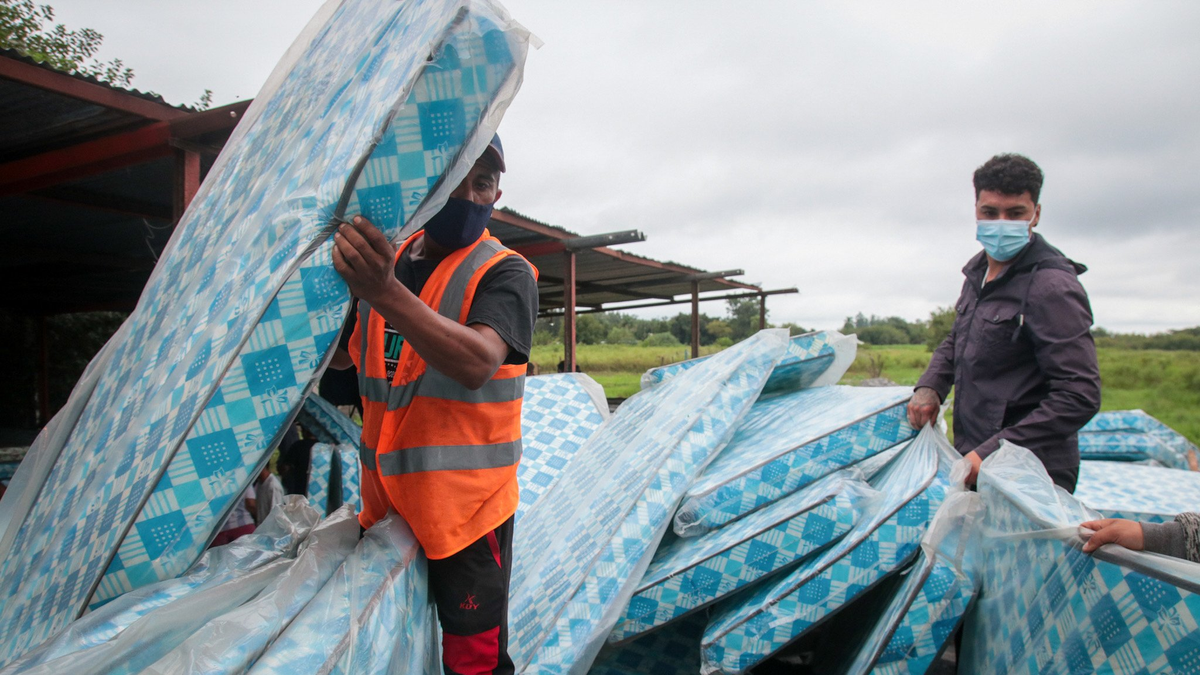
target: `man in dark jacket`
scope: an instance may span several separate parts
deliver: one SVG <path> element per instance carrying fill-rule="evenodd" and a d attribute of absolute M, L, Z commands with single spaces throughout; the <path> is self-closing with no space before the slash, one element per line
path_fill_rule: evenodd
<path fill-rule="evenodd" d="M 1005 440 L 1029 449 L 1041 460 L 1054 482 L 1073 493 L 1079 472 L 1078 430 L 1100 410 L 1101 392 L 1096 352 L 1091 332 L 1092 316 L 1088 297 L 1077 277 L 1087 268 L 1068 259 L 1033 230 L 1040 221 L 1039 195 L 1044 175 L 1034 162 L 1022 156 L 1007 154 L 995 156 L 974 172 L 978 239 L 985 248 L 962 269 L 966 279 L 956 306 L 956 316 L 951 332 L 935 352 L 908 406 L 909 421 L 917 429 L 936 417 L 940 405 L 954 386 L 954 439 L 956 448 L 972 462 L 968 483 L 973 485 L 981 462 Z"/>

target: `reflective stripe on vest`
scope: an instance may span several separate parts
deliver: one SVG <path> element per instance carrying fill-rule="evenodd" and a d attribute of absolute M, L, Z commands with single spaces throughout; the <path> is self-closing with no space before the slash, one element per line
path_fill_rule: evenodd
<path fill-rule="evenodd" d="M 521 443 L 520 440 L 490 445 L 446 446 L 430 446 L 409 448 L 396 452 L 387 453 L 379 457 L 379 473 L 384 476 L 392 476 L 429 471 L 485 469 L 510 466 L 518 462 L 521 455 Z"/>

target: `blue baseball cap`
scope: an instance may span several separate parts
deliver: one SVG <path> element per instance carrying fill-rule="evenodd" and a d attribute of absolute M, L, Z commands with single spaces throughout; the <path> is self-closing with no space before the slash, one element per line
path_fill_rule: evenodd
<path fill-rule="evenodd" d="M 503 148 L 498 134 L 495 134 L 484 152 L 485 155 L 491 154 L 492 158 L 502 173 L 506 171 Z"/>

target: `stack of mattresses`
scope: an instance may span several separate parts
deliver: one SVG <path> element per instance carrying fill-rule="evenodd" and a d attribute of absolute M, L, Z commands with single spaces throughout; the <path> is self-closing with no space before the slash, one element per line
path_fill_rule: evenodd
<path fill-rule="evenodd" d="M 1200 673 L 1200 631 L 1196 630 L 1200 609 L 1200 565 L 1108 545 L 1091 555 L 1082 552 L 1079 524 L 1099 516 L 1070 495 L 1056 489 L 1034 455 L 1023 448 L 1006 444 L 984 462 L 978 490 L 985 507 L 981 556 L 983 587 L 975 610 L 967 623 L 959 672 L 986 674 L 1059 673 Z"/>
<path fill-rule="evenodd" d="M 1169 468 L 1196 470 L 1200 456 L 1195 445 L 1182 435 L 1141 410 L 1101 412 L 1079 431 L 1079 447 L 1082 460 L 1102 460 L 1152 463 Z"/>
<path fill-rule="evenodd" d="M 323 369 L 349 310 L 349 292 L 330 262 L 334 222 L 361 212 L 395 241 L 437 211 L 487 145 L 518 86 L 529 35 L 493 3 L 446 0 L 364 3 L 332 1 L 322 7 L 256 98 L 180 222 L 135 311 L 87 369 L 65 407 L 39 437 L 3 502 L 0 530 L 0 666 L 10 662 L 62 630 L 87 607 L 186 571 L 198 558 L 237 498 L 263 466 Z"/>
<path fill-rule="evenodd" d="M 584 669 L 591 663 L 627 603 L 667 528 L 686 487 L 725 444 L 760 392 L 775 364 L 782 358 L 788 345 L 785 331 L 765 331 L 627 400 L 604 426 L 575 455 L 558 478 L 523 516 L 521 532 L 515 537 L 510 616 L 510 652 L 519 669 L 529 672 L 561 672 Z"/>
<path fill-rule="evenodd" d="M 1082 461 L 1077 487 L 1074 494 L 1077 499 L 1106 517 L 1131 519 L 1148 522 L 1165 522 L 1173 519 L 1178 513 L 1200 510 L 1200 473 L 1175 469 L 1118 462 L 1100 461 Z"/>

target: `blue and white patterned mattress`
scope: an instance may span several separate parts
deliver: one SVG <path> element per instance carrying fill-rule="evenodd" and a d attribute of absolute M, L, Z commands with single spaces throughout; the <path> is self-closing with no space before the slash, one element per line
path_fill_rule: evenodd
<path fill-rule="evenodd" d="M 600 433 L 584 446 L 560 477 L 524 516 L 524 534 L 515 539 L 510 615 L 510 652 L 519 670 L 530 673 L 586 668 L 603 644 L 667 528 L 679 498 L 707 461 L 727 442 L 735 426 L 758 395 L 770 371 L 786 350 L 786 332 L 765 330 L 653 389 L 641 391 L 623 404 Z"/>
<path fill-rule="evenodd" d="M 588 671 L 589 675 L 695 675 L 700 672 L 699 642 L 708 621 L 704 612 L 695 612 L 653 631 L 617 645 L 607 644 L 602 650 Z"/>
<path fill-rule="evenodd" d="M 435 673 L 440 671 L 436 621 L 428 590 L 426 560 L 412 532 L 394 512 L 371 527 L 336 572 L 248 672 L 254 675 L 292 675 L 298 673 L 334 673 L 348 675 L 383 675 L 387 673 Z"/>
<path fill-rule="evenodd" d="M 1185 437 L 1141 410 L 1101 412 L 1079 431 L 1079 446 L 1082 459 L 1128 461 L 1154 460 L 1167 467 L 1186 470 L 1193 467 L 1192 462 L 1200 459 L 1196 446 Z"/>
<path fill-rule="evenodd" d="M 982 505 L 977 494 L 952 486 L 923 539 L 916 563 L 904 573 L 905 577 L 848 667 L 841 669 L 846 675 L 918 675 L 926 672 L 957 630 L 978 593 L 980 582 L 977 554 L 981 536 Z"/>
<path fill-rule="evenodd" d="M 812 627 L 835 613 L 883 578 L 907 564 L 916 553 L 925 530 L 940 505 L 948 484 L 949 462 L 932 436 L 940 432 L 927 428 L 927 436 L 914 442 L 871 482 L 880 494 L 865 510 L 858 524 L 833 546 L 777 580 L 773 580 L 715 613 L 702 638 L 703 673 L 741 673 L 788 644 Z"/>
<path fill-rule="evenodd" d="M 266 460 L 322 370 L 349 309 L 349 293 L 331 265 L 331 220 L 361 211 L 394 240 L 436 211 L 488 142 L 518 85 L 529 35 L 488 2 L 413 0 L 387 3 L 333 2 L 325 5 L 251 106 L 175 231 L 132 315 L 91 365 L 57 420 L 34 444 L 49 468 L 22 491 L 23 506 L 0 538 L 0 632 L 12 637 L 0 645 L 2 665 L 64 628 L 84 607 L 183 572 L 196 560 L 232 504 Z"/>
<path fill-rule="evenodd" d="M 835 384 L 854 361 L 857 345 L 856 336 L 845 336 L 835 331 L 822 331 L 792 337 L 789 342 L 788 353 L 775 368 L 764 388 L 764 394 L 778 393 L 827 384 Z M 641 388 L 645 389 L 656 385 L 711 357 L 701 357 L 649 370 L 641 377 Z"/>
<path fill-rule="evenodd" d="M 520 494 L 516 522 L 520 523 L 539 498 L 556 482 L 567 465 L 610 415 L 603 388 L 591 378 L 581 373 L 564 373 L 526 377 L 522 406 L 522 455 L 518 470 Z"/>
<path fill-rule="evenodd" d="M 208 619 L 236 606 L 238 599 L 245 599 L 279 576 L 322 517 L 297 496 L 274 509 L 253 534 L 246 535 L 225 546 L 209 549 L 194 566 L 179 578 L 165 580 L 124 595 L 74 621 L 64 631 L 0 669 L 6 675 L 33 673 L 71 673 L 78 675 L 118 672 L 132 664 L 143 666 L 202 626 Z"/>
<path fill-rule="evenodd" d="M 838 473 L 727 526 L 693 538 L 671 538 L 660 546 L 628 605 L 609 638 L 610 643 L 626 640 L 676 619 L 798 562 L 838 540 L 852 528 L 859 516 L 854 503 L 863 499 L 871 490 L 853 475 Z"/>
<path fill-rule="evenodd" d="M 1122 518 L 1152 522 L 1168 522 L 1181 512 L 1200 510 L 1200 473 L 1175 469 L 1130 464 L 1125 462 L 1082 461 L 1075 496 L 1078 500 L 1107 517 Z"/>
<path fill-rule="evenodd" d="M 734 520 L 783 497 L 827 475 L 882 452 L 916 435 L 907 420 L 906 405 L 913 391 L 906 387 L 861 388 L 844 386 L 827 386 L 760 399 L 738 428 L 734 438 L 691 487 L 675 518 L 675 532 L 682 536 L 694 536 Z"/>
<path fill-rule="evenodd" d="M 1082 552 L 1078 524 L 1098 515 L 1071 496 L 1055 488 L 1031 452 L 1007 443 L 985 461 L 978 489 L 986 507 L 982 592 L 965 634 L 959 672 L 983 674 L 1066 673 L 1085 675 L 1092 673 L 1200 673 L 1200 565 L 1108 545 L 1091 555 Z"/>
<path fill-rule="evenodd" d="M 357 443 L 331 445 L 327 443 L 317 443 L 311 448 L 307 490 L 308 502 L 322 514 L 328 512 L 329 490 L 333 462 L 335 455 L 340 463 L 341 479 L 341 504 L 352 504 L 356 512 L 361 510 L 361 489 L 359 452 Z"/>

